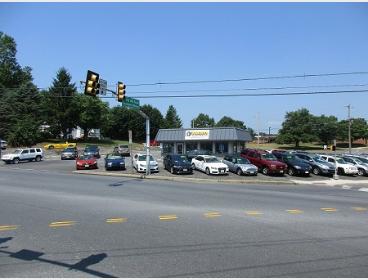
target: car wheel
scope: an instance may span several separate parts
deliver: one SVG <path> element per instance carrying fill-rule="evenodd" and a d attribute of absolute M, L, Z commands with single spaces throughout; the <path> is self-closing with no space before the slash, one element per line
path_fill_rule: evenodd
<path fill-rule="evenodd" d="M 193 168 L 191 169 L 196 170 L 195 164 L 193 162 L 192 167 Z"/>
<path fill-rule="evenodd" d="M 174 168 L 172 166 L 170 169 L 170 173 L 173 174 L 174 174 Z"/>
<path fill-rule="evenodd" d="M 206 168 L 206 171 L 205 171 L 207 175 L 210 175 L 210 171 L 209 168 Z"/>
<path fill-rule="evenodd" d="M 262 172 L 264 175 L 268 175 L 269 173 L 269 171 L 267 167 L 265 167 L 262 169 Z"/>
<path fill-rule="evenodd" d="M 242 170 L 239 168 L 238 167 L 236 174 L 237 172 L 237 175 L 241 176 L 242 174 Z"/>
<path fill-rule="evenodd" d="M 289 168 L 288 171 L 288 175 L 293 176 L 295 173 L 293 169 L 294 168 Z"/>
<path fill-rule="evenodd" d="M 41 161 L 41 157 L 40 156 L 36 156 L 35 161 L 37 162 Z"/>
<path fill-rule="evenodd" d="M 54 149 L 54 146 L 52 145 L 48 147 L 50 148 L 48 149 Z"/>
<path fill-rule="evenodd" d="M 319 175 L 320 173 L 320 169 L 318 167 L 314 167 L 312 171 L 313 174 L 315 175 Z"/>
<path fill-rule="evenodd" d="M 20 163 L 19 162 L 19 160 L 20 159 L 17 158 L 13 159 L 13 163 L 16 164 Z"/>
<path fill-rule="evenodd" d="M 365 171 L 364 170 L 360 168 L 359 170 L 358 168 L 358 175 L 360 176 L 364 176 L 365 175 Z"/>
<path fill-rule="evenodd" d="M 340 176 L 341 175 L 345 174 L 344 169 L 340 167 L 341 168 L 338 168 L 337 172 Z"/>

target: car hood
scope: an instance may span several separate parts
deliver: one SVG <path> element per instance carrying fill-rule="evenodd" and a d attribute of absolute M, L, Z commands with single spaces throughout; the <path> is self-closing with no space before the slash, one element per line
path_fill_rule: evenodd
<path fill-rule="evenodd" d="M 240 166 L 239 167 L 248 169 L 249 168 L 257 168 L 255 165 L 251 164 L 236 164 L 236 166 Z"/>
<path fill-rule="evenodd" d="M 296 165 L 301 167 L 302 168 L 308 169 L 310 165 L 302 161 L 298 160 L 289 160 L 285 163 L 295 166 L 296 166 Z"/>
<path fill-rule="evenodd" d="M 95 164 L 93 163 L 98 162 L 94 159 L 89 159 L 85 160 L 79 159 L 78 158 L 77 163 L 88 164 Z"/>
<path fill-rule="evenodd" d="M 106 159 L 106 162 L 118 163 L 123 162 L 124 163 L 125 162 L 124 159 Z"/>
<path fill-rule="evenodd" d="M 189 167 L 192 165 L 188 162 L 181 162 L 177 161 L 179 162 L 174 162 L 173 165 L 176 166 L 185 167 Z"/>
<path fill-rule="evenodd" d="M 137 161 L 138 165 L 139 164 L 145 165 L 146 163 L 146 161 Z M 159 164 L 155 161 L 150 161 L 150 165 L 157 165 Z"/>
<path fill-rule="evenodd" d="M 284 166 L 286 164 L 284 163 L 279 161 L 273 160 L 269 161 L 267 160 L 266 162 L 273 165 L 279 166 L 280 165 Z"/>
<path fill-rule="evenodd" d="M 223 168 L 227 168 L 229 167 L 225 164 L 221 162 L 215 162 L 211 163 L 207 163 L 205 164 L 209 166 L 210 167 Z"/>

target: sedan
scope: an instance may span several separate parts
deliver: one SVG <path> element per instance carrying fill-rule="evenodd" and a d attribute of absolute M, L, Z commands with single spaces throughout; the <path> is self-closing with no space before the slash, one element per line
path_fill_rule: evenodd
<path fill-rule="evenodd" d="M 76 148 L 68 148 L 64 149 L 61 153 L 61 160 L 70 159 L 76 159 L 78 156 L 78 152 Z"/>
<path fill-rule="evenodd" d="M 169 173 L 175 174 L 173 173 L 180 174 L 192 174 L 193 170 L 191 164 L 188 160 L 188 158 L 184 155 L 166 155 L 164 159 L 164 168 L 171 172 Z"/>
<path fill-rule="evenodd" d="M 76 163 L 76 168 L 77 170 L 84 169 L 98 169 L 97 160 L 93 156 L 89 155 L 81 155 L 77 158 Z"/>
<path fill-rule="evenodd" d="M 126 170 L 124 158 L 119 154 L 107 154 L 105 158 L 105 169 L 108 170 L 114 170 L 112 169 L 119 170 Z"/>
<path fill-rule="evenodd" d="M 229 171 L 233 172 L 240 176 L 241 175 L 252 175 L 256 176 L 258 171 L 258 167 L 252 164 L 251 164 L 249 160 L 245 158 L 243 158 L 239 156 L 225 156 L 222 162 L 226 164 L 229 168 Z"/>

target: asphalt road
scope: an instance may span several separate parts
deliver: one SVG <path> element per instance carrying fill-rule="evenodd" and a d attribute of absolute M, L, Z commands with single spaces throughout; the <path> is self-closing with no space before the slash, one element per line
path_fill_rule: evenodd
<path fill-rule="evenodd" d="M 44 161 L 38 170 L 21 165 L 0 167 L 0 277 L 368 277 L 368 193 L 325 186 L 241 185 L 201 184 L 155 181 L 127 178 L 105 177 L 71 174 L 66 171 L 47 171 L 54 163 Z"/>

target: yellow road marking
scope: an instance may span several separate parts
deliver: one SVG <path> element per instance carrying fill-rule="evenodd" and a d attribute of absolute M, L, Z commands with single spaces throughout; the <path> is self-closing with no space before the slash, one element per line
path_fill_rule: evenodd
<path fill-rule="evenodd" d="M 16 225 L 0 225 L 0 231 L 5 231 L 14 230 L 18 228 L 18 226 Z"/>
<path fill-rule="evenodd" d="M 127 221 L 127 218 L 108 218 L 107 220 L 106 218 L 106 223 L 122 223 Z"/>
<path fill-rule="evenodd" d="M 206 212 L 208 213 L 204 213 L 204 216 L 207 218 L 213 218 L 223 216 L 218 212 Z"/>
<path fill-rule="evenodd" d="M 263 213 L 262 212 L 253 210 L 254 211 L 246 211 L 245 213 L 248 215 L 252 216 L 263 215 Z"/>
<path fill-rule="evenodd" d="M 353 210 L 358 211 L 367 211 L 368 209 L 364 207 L 352 207 Z"/>
<path fill-rule="evenodd" d="M 290 209 L 286 210 L 288 213 L 293 214 L 299 214 L 303 213 L 303 211 L 299 209 Z"/>
<path fill-rule="evenodd" d="M 163 215 L 159 216 L 159 219 L 162 220 L 173 220 L 177 219 L 177 216 L 175 215 Z"/>
<path fill-rule="evenodd" d="M 59 221 L 57 222 L 53 222 L 49 224 L 49 227 L 64 227 L 76 225 L 74 224 L 77 222 L 73 221 Z"/>
<path fill-rule="evenodd" d="M 337 212 L 337 209 L 335 208 L 322 208 L 320 209 L 326 212 Z"/>

